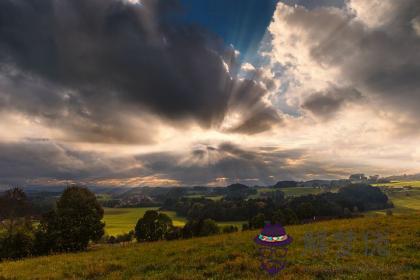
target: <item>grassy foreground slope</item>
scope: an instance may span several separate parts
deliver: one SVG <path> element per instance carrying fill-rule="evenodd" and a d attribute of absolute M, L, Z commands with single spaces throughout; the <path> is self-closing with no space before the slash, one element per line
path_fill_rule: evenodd
<path fill-rule="evenodd" d="M 86 253 L 66 254 L 36 258 L 13 262 L 0 263 L 0 279 L 273 279 L 260 270 L 255 246 L 251 240 L 258 231 L 248 231 L 238 233 L 186 240 L 140 244 L 130 244 L 125 247 L 115 246 L 97 247 Z M 311 224 L 292 226 L 287 227 L 287 232 L 296 239 L 289 249 L 287 268 L 274 279 L 420 279 L 420 221 L 418 212 L 412 214 L 393 216 L 380 215 L 355 219 L 327 221 Z M 389 233 L 390 247 L 388 256 L 366 256 L 363 235 L 367 231 L 385 231 Z M 323 231 L 327 233 L 326 253 L 314 253 L 305 249 L 304 237 L 306 233 Z M 334 238 L 333 234 L 340 231 L 346 232 L 351 230 L 354 234 L 355 238 L 351 255 L 343 257 L 337 257 L 338 248 L 344 243 Z"/>

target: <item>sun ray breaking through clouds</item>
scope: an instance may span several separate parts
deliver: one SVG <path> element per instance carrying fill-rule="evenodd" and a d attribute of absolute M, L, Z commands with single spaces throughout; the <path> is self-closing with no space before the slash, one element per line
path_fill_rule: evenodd
<path fill-rule="evenodd" d="M 349 1 L 247 1 L 248 7 L 258 6 L 263 13 L 257 18 L 255 9 L 242 9 L 237 13 L 230 8 L 218 14 L 224 3 L 203 1 L 203 6 L 189 1 L 75 0 L 52 1 L 6 0 L 0 2 L 0 165 L 0 185 L 61 185 L 73 182 L 105 186 L 225 185 L 236 181 L 250 185 L 271 184 L 279 180 L 327 179 L 340 178 L 356 172 L 385 175 L 420 172 L 420 115 L 418 109 L 420 105 L 420 6 L 417 0 Z"/>

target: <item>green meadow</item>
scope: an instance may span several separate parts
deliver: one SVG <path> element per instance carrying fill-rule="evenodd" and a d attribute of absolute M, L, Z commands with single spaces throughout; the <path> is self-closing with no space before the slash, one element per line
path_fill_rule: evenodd
<path fill-rule="evenodd" d="M 144 213 L 148 210 L 158 210 L 158 207 L 145 207 L 141 208 L 104 208 L 104 216 L 103 220 L 106 226 L 105 228 L 106 234 L 110 235 L 114 235 L 126 233 L 134 229 L 137 222 L 139 218 L 143 217 Z M 174 226 L 183 226 L 186 221 L 184 218 L 177 216 L 175 212 L 169 211 L 161 211 L 168 215 L 172 219 Z"/>
<path fill-rule="evenodd" d="M 134 229 L 137 222 L 139 218 L 143 217 L 144 213 L 148 210 L 158 210 L 158 207 L 152 207 L 146 208 L 104 208 L 104 216 L 103 220 L 105 223 L 105 231 L 107 235 L 116 235 L 126 233 Z M 170 211 L 160 211 L 166 214 L 172 219 L 174 226 L 182 227 L 186 223 L 186 219 L 182 217 L 177 216 L 176 212 Z M 218 224 L 221 226 L 232 225 L 237 226 L 240 230 L 242 225 L 245 221 L 229 221 L 227 222 L 219 222 Z"/>
<path fill-rule="evenodd" d="M 393 182 L 381 184 L 372 184 L 375 186 L 381 186 L 396 187 L 400 187 L 409 186 L 417 188 L 420 188 L 420 181 L 395 181 Z"/>
<path fill-rule="evenodd" d="M 248 231 L 187 240 L 165 241 L 150 243 L 135 243 L 127 245 L 102 245 L 93 247 L 87 252 L 47 256 L 11 262 L 0 263 L 0 279 L 150 279 L 353 279 L 420 279 L 420 220 L 417 213 L 394 216 L 378 215 L 353 219 L 335 220 L 303 225 L 287 226 L 286 231 L 295 239 L 289 249 L 287 258 L 288 264 L 285 270 L 275 277 L 271 277 L 259 268 L 257 248 L 252 239 L 259 231 Z M 374 239 L 365 244 L 363 237 L 366 232 L 385 232 L 389 243 L 385 254 L 377 253 L 372 246 Z M 326 232 L 325 251 L 308 250 L 305 234 Z M 341 249 L 345 244 L 342 240 L 335 238 L 337 232 L 353 232 L 354 239 L 347 254 L 340 255 Z M 366 248 L 372 249 L 372 253 L 366 254 Z"/>
<path fill-rule="evenodd" d="M 411 213 L 418 211 L 420 211 L 420 188 L 415 188 L 408 190 L 395 190 L 394 187 L 386 187 L 382 189 L 384 192 L 394 204 L 394 208 L 390 210 L 397 215 Z M 385 214 L 387 210 L 380 210 L 378 211 L 372 211 L 371 213 Z"/>

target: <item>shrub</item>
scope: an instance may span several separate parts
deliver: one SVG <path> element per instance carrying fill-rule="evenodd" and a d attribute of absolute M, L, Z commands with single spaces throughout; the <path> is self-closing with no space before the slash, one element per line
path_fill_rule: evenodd
<path fill-rule="evenodd" d="M 135 234 L 137 241 L 155 241 L 164 239 L 168 231 L 172 225 L 172 220 L 166 214 L 162 213 L 153 210 L 149 210 L 144 214 L 143 218 L 140 218 L 137 223 L 135 229 Z"/>
<path fill-rule="evenodd" d="M 249 223 L 249 227 L 252 229 L 256 229 L 263 228 L 265 224 L 265 218 L 264 214 L 260 213 L 259 213 L 251 219 Z"/>
<path fill-rule="evenodd" d="M 225 226 L 222 228 L 222 232 L 225 233 L 231 233 L 239 231 L 237 230 L 239 229 L 235 226 L 231 225 L 227 226 Z"/>
<path fill-rule="evenodd" d="M 168 240 L 174 240 L 182 238 L 182 228 L 178 227 L 176 227 L 172 226 L 172 228 L 171 226 L 165 236 L 165 239 Z"/>
<path fill-rule="evenodd" d="M 15 230 L 9 234 L 5 234 L 0 237 L 0 260 L 7 259 L 17 259 L 25 257 L 32 255 L 34 244 L 34 236 L 32 232 L 24 228 L 20 228 Z"/>
<path fill-rule="evenodd" d="M 186 223 L 182 230 L 182 234 L 183 238 L 189 238 L 197 236 L 207 236 L 216 234 L 220 233 L 220 229 L 215 221 L 211 219 L 204 219 L 199 220 L 191 220 Z"/>
<path fill-rule="evenodd" d="M 343 217 L 348 218 L 352 216 L 352 215 L 351 211 L 347 208 L 344 208 L 343 211 Z"/>
<path fill-rule="evenodd" d="M 220 233 L 220 229 L 215 221 L 211 219 L 205 219 L 204 221 L 203 219 L 201 226 L 198 236 L 207 236 L 216 234 Z"/>

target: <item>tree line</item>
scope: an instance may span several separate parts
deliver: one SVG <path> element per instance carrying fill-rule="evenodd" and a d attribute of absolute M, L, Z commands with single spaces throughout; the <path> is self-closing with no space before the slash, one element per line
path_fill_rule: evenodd
<path fill-rule="evenodd" d="M 25 193 L 20 188 L 14 188 L 7 191 L 0 197 L 0 219 L 2 227 L 0 229 L 0 260 L 5 259 L 15 259 L 29 256 L 49 254 L 55 252 L 68 252 L 85 250 L 90 242 L 98 241 L 104 235 L 104 228 L 105 224 L 101 221 L 103 217 L 104 211 L 96 199 L 95 195 L 87 189 L 81 187 L 73 186 L 66 189 L 63 193 L 53 209 L 42 215 L 38 225 L 34 226 L 34 210 L 31 206 Z"/>
<path fill-rule="evenodd" d="M 164 203 L 162 209 L 166 210 L 175 211 L 178 215 L 187 217 L 187 219 L 194 220 L 212 219 L 217 221 L 245 220 L 249 222 L 244 226 L 250 228 L 259 228 L 266 221 L 278 222 L 284 225 L 300 223 L 312 219 L 317 219 L 348 217 L 364 211 L 384 209 L 392 207 L 392 203 L 389 202 L 387 197 L 379 188 L 364 184 L 352 184 L 342 188 L 336 193 L 327 192 L 320 194 L 285 198 L 284 193 L 279 190 L 271 191 L 265 198 L 247 199 L 231 196 L 217 201 L 205 198 L 190 198 L 186 197 L 174 198 L 168 198 Z"/>
<path fill-rule="evenodd" d="M 134 236 L 140 242 L 148 242 L 160 240 L 170 240 L 217 234 L 221 232 L 233 232 L 239 230 L 235 227 L 229 226 L 221 228 L 212 219 L 194 220 L 188 221 L 183 228 L 173 226 L 173 222 L 166 214 L 151 210 L 147 211 L 138 221 L 134 229 L 128 233 L 116 236 L 104 236 L 104 229 L 105 225 L 102 221 L 104 210 L 93 193 L 86 188 L 76 186 L 66 188 L 56 203 L 55 207 L 42 215 L 37 226 L 34 220 L 38 215 L 38 210 L 33 208 L 23 190 L 19 188 L 13 188 L 0 195 L 0 260 L 9 259 L 17 259 L 31 256 L 46 255 L 59 252 L 73 252 L 86 250 L 91 242 L 103 242 L 112 243 L 131 242 Z"/>

